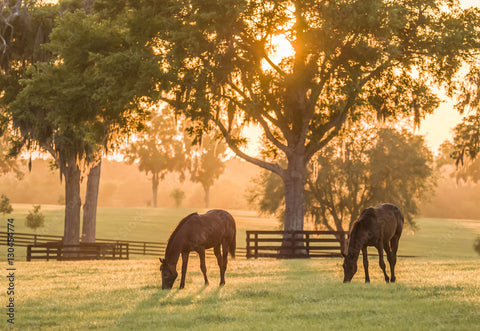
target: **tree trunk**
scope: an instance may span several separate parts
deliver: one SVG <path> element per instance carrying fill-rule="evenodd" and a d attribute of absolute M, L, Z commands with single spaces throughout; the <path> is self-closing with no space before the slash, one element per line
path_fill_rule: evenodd
<path fill-rule="evenodd" d="M 157 201 L 158 189 L 159 181 L 158 174 L 154 173 L 153 172 L 152 179 L 152 203 L 154 208 L 157 208 Z"/>
<path fill-rule="evenodd" d="M 65 207 L 65 215 L 64 236 L 63 241 L 64 245 L 78 245 L 80 236 L 80 210 L 81 206 L 80 189 L 80 170 L 74 159 L 69 161 L 68 160 L 64 170 L 65 184 L 65 196 L 66 200 Z"/>
<path fill-rule="evenodd" d="M 204 199 L 205 203 L 205 208 L 209 208 L 210 204 L 210 187 L 204 186 L 203 185 L 205 195 Z"/>
<path fill-rule="evenodd" d="M 289 159 L 286 175 L 283 179 L 285 187 L 285 219 L 284 230 L 285 232 L 280 253 L 283 255 L 289 255 L 293 254 L 297 257 L 306 256 L 307 252 L 303 248 L 305 243 L 296 241 L 294 240 L 303 238 L 303 235 L 299 234 L 292 234 L 293 231 L 303 231 L 304 227 L 305 205 L 305 194 L 306 172 L 303 155 L 297 155 Z M 299 249 L 292 249 L 292 246 L 301 248 Z"/>
<path fill-rule="evenodd" d="M 96 223 L 96 218 L 98 197 L 99 187 L 101 168 L 101 160 L 98 164 L 91 168 L 88 175 L 87 186 L 85 201 L 83 208 L 83 215 L 82 238 L 82 243 L 95 243 Z"/>

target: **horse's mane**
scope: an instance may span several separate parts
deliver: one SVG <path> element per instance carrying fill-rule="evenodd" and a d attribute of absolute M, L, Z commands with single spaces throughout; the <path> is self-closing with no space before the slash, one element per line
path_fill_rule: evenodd
<path fill-rule="evenodd" d="M 194 216 L 198 216 L 198 213 L 195 212 L 183 218 L 178 224 L 170 236 L 168 240 L 166 248 L 165 253 L 169 251 L 170 245 L 180 228 L 185 224 L 187 220 Z"/>
<path fill-rule="evenodd" d="M 376 216 L 375 208 L 371 207 L 368 208 L 363 210 L 357 222 L 359 223 L 362 222 L 366 222 L 372 218 L 375 218 Z"/>
<path fill-rule="evenodd" d="M 376 213 L 374 208 L 373 207 L 369 207 L 369 208 L 363 210 L 361 214 L 358 219 L 353 225 L 350 236 L 351 240 L 354 239 L 354 241 L 358 240 L 357 236 L 359 231 L 362 226 L 362 225 L 367 226 L 367 221 L 368 223 L 371 219 L 376 217 Z M 358 249 L 358 247 L 355 247 L 355 248 L 351 245 L 349 245 L 349 252 L 351 248 Z M 352 243 L 352 241 L 349 242 Z"/>

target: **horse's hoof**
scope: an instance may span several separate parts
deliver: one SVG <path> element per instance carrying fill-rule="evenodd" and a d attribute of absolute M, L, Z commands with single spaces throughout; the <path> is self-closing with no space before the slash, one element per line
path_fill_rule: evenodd
<path fill-rule="evenodd" d="M 369 278 L 368 280 L 365 280 L 365 283 L 370 283 L 370 282 Z"/>
<path fill-rule="evenodd" d="M 396 282 L 396 278 L 392 278 L 390 281 L 390 283 L 395 283 Z"/>

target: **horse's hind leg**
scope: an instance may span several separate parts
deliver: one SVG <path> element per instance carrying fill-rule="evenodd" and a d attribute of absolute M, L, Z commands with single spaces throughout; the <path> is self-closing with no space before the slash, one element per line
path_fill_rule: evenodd
<path fill-rule="evenodd" d="M 200 268 L 202 272 L 204 277 L 205 285 L 209 285 L 208 279 L 207 276 L 207 272 L 205 260 L 205 249 L 201 248 L 203 249 L 199 249 L 198 252 L 200 260 Z"/>
<path fill-rule="evenodd" d="M 391 245 L 390 241 L 385 244 L 385 249 L 387 256 L 388 261 L 390 266 L 391 274 L 390 282 L 395 282 L 394 268 L 395 262 L 393 256 Z"/>
<path fill-rule="evenodd" d="M 225 283 L 225 273 L 227 268 L 228 260 L 228 256 L 229 246 L 228 242 L 224 240 L 224 241 L 222 244 L 222 254 L 223 256 L 222 265 L 220 268 L 221 276 L 221 280 L 220 285 L 224 285 Z"/>
<path fill-rule="evenodd" d="M 385 280 L 388 283 L 390 279 L 389 278 L 386 272 L 386 266 L 384 261 L 383 250 L 383 241 L 382 244 L 377 247 L 378 252 L 379 256 L 379 264 L 384 274 Z"/>
<path fill-rule="evenodd" d="M 223 262 L 223 258 L 221 250 L 221 245 L 219 245 L 214 247 L 214 252 L 216 256 L 218 265 L 220 270 L 220 276 L 221 278 L 220 285 L 226 284 L 225 283 L 224 277 L 225 271 L 223 267 L 224 263 Z"/>
<path fill-rule="evenodd" d="M 400 238 L 395 236 L 391 239 L 390 244 L 391 251 L 390 253 L 389 260 L 391 272 L 391 281 L 393 284 L 396 280 L 395 273 L 395 267 L 397 258 L 396 256 L 398 248 L 399 239 Z"/>
<path fill-rule="evenodd" d="M 367 248 L 365 247 L 363 248 L 362 249 L 363 262 L 365 274 L 365 283 L 369 283 L 370 281 L 369 277 L 368 264 L 368 257 Z"/>

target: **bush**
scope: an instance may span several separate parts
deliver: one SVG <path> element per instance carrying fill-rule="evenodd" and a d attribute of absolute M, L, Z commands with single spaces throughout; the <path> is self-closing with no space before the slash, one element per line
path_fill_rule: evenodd
<path fill-rule="evenodd" d="M 13 212 L 13 209 L 11 205 L 8 197 L 3 194 L 2 195 L 0 201 L 0 213 L 4 214 L 4 216 Z"/>
<path fill-rule="evenodd" d="M 184 198 L 185 198 L 185 192 L 180 189 L 177 188 L 172 191 L 170 195 L 175 201 L 175 204 L 176 208 L 180 207 Z"/>
<path fill-rule="evenodd" d="M 474 244 L 474 248 L 477 253 L 480 254 L 480 235 L 476 240 Z"/>
<path fill-rule="evenodd" d="M 40 212 L 41 205 L 36 205 L 38 206 L 33 206 L 33 211 L 29 211 L 29 214 L 27 215 L 25 225 L 30 228 L 36 231 L 37 228 L 45 226 L 44 225 L 45 216 Z"/>

